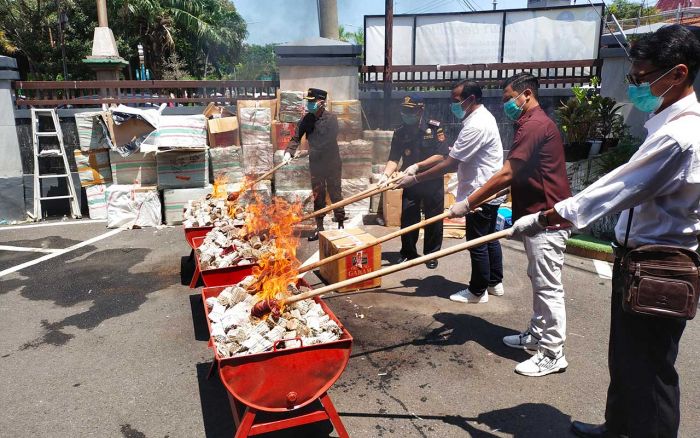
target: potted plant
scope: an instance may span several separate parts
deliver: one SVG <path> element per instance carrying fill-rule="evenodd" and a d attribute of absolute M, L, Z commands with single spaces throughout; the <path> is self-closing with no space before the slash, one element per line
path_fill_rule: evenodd
<path fill-rule="evenodd" d="M 597 92 L 598 79 L 594 77 L 591 81 L 591 87 L 572 86 L 573 96 L 561 104 L 555 111 L 555 115 L 566 141 L 565 150 L 566 161 L 577 161 L 587 158 L 591 150 L 591 144 L 595 141 L 599 150 L 595 153 L 614 147 L 625 132 L 624 120 L 618 112 L 622 105 L 618 104 L 614 99 L 602 96 Z"/>

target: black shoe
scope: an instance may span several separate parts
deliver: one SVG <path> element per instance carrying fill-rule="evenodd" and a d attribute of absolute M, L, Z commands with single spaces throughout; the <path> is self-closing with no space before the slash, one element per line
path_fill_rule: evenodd
<path fill-rule="evenodd" d="M 309 242 L 318 240 L 319 238 L 319 231 L 317 230 L 315 230 L 312 235 L 307 238 L 307 239 Z"/>
<path fill-rule="evenodd" d="M 438 260 L 434 259 L 432 260 L 428 260 L 430 261 L 426 262 L 426 267 L 429 269 L 436 269 L 438 266 Z"/>
<path fill-rule="evenodd" d="M 585 423 L 577 421 L 573 421 L 571 425 L 571 429 L 573 433 L 577 436 L 587 438 L 618 438 L 623 436 L 608 430 L 606 424 L 600 424 L 600 425 Z"/>
<path fill-rule="evenodd" d="M 344 229 L 344 223 L 343 221 L 339 221 L 338 224 L 338 229 Z"/>
<path fill-rule="evenodd" d="M 403 263 L 407 261 L 411 260 L 418 257 L 409 257 L 401 255 L 397 261 L 396 263 Z"/>

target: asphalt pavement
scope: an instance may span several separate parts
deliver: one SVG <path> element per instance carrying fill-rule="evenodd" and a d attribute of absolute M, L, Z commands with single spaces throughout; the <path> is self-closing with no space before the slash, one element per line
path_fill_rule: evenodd
<path fill-rule="evenodd" d="M 206 378 L 212 359 L 199 291 L 188 287 L 191 266 L 182 228 L 127 230 L 108 235 L 103 222 L 39 227 L 0 227 L 0 247 L 34 248 L 35 252 L 0 249 L 0 406 L 0 437 L 231 437 L 236 433 L 225 390 L 217 376 Z M 565 352 L 570 365 L 566 372 L 539 378 L 522 377 L 512 372 L 515 365 L 530 355 L 504 346 L 500 338 L 525 329 L 531 312 L 531 291 L 525 271 L 526 258 L 520 242 L 504 241 L 505 295 L 480 306 L 452 303 L 447 297 L 464 287 L 470 272 L 468 256 L 460 253 L 442 259 L 436 271 L 421 266 L 384 277 L 381 289 L 328 295 L 325 300 L 355 339 L 347 368 L 328 393 L 351 437 L 567 437 L 570 420 L 602 421 L 607 383 L 607 353 L 611 280 L 589 260 L 567 255 L 564 275 L 568 320 L 568 336 Z M 682 404 L 681 437 L 700 437 L 700 385 L 695 364 L 700 360 L 700 326 L 692 320 L 685 331 L 677 364 L 681 378 Z M 275 437 L 337 437 L 329 422 L 264 436 Z M 398 255 L 398 240 L 383 245 L 383 264 L 391 264 Z M 317 247 L 303 240 L 298 251 L 301 261 L 312 255 Z M 395 230 L 372 225 L 364 227 L 376 236 Z M 324 284 L 313 272 L 305 276 L 312 285 Z M 445 247 L 462 241 L 445 239 Z"/>

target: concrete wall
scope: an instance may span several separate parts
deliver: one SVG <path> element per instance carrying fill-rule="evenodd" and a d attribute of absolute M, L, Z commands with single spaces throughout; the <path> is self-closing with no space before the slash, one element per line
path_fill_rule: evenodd
<path fill-rule="evenodd" d="M 328 91 L 331 100 L 354 100 L 358 99 L 359 87 L 359 76 L 357 72 L 357 66 L 353 66 L 332 65 L 330 66 L 279 66 L 280 72 L 280 86 L 282 90 L 288 90 L 305 91 L 309 88 L 319 88 Z"/>

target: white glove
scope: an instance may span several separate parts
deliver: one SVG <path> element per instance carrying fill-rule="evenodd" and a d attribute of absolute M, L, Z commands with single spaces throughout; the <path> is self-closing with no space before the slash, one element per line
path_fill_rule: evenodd
<path fill-rule="evenodd" d="M 449 213 L 448 217 L 451 218 L 464 217 L 470 212 L 470 208 L 469 204 L 468 199 L 463 200 L 465 201 L 457 202 L 449 208 Z"/>
<path fill-rule="evenodd" d="M 294 158 L 301 158 L 305 157 L 309 155 L 309 151 L 307 150 L 299 150 L 295 153 Z"/>
<path fill-rule="evenodd" d="M 544 230 L 544 226 L 540 223 L 539 218 L 540 213 L 533 213 L 524 216 L 520 218 L 513 223 L 512 230 L 513 231 L 512 238 L 520 238 L 524 236 L 533 236 L 538 233 Z"/>
<path fill-rule="evenodd" d="M 378 189 L 379 188 L 383 188 L 387 186 L 389 181 L 389 176 L 385 174 L 382 174 L 377 184 Z"/>
<path fill-rule="evenodd" d="M 397 186 L 397 188 L 403 189 L 408 188 L 418 183 L 417 177 L 414 175 L 405 175 L 398 181 Z"/>
<path fill-rule="evenodd" d="M 286 165 L 287 164 L 292 161 L 292 156 L 289 152 L 285 152 L 284 155 L 283 161 Z"/>
<path fill-rule="evenodd" d="M 404 171 L 404 175 L 410 176 L 414 176 L 418 173 L 419 169 L 418 164 L 413 164 L 405 169 Z"/>

